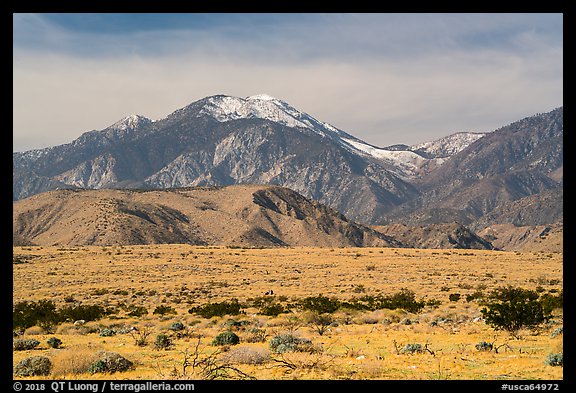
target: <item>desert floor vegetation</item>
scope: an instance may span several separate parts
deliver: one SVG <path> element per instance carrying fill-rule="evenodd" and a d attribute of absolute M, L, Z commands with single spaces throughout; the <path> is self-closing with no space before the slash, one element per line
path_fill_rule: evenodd
<path fill-rule="evenodd" d="M 523 328 L 513 334 L 487 324 L 480 309 L 487 294 L 506 285 L 521 288 L 550 297 L 561 296 L 563 282 L 562 253 L 530 253 L 472 250 L 435 250 L 376 248 L 276 248 L 270 249 L 189 246 L 185 245 L 58 247 L 14 247 L 13 303 L 25 310 L 35 305 L 53 306 L 53 319 L 22 319 L 22 325 L 14 328 L 13 369 L 26 359 L 37 356 L 47 357 L 52 365 L 41 375 L 15 377 L 41 379 L 464 379 L 516 379 L 559 380 L 563 378 L 562 357 L 563 348 L 562 308 L 552 310 L 552 318 L 532 329 Z"/>

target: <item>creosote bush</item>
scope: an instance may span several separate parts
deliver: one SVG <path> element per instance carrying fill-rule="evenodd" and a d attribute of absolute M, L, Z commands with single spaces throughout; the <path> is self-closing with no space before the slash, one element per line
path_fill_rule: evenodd
<path fill-rule="evenodd" d="M 50 347 L 55 349 L 59 348 L 62 344 L 62 342 L 59 338 L 55 337 L 50 337 L 47 341 L 47 343 Z"/>
<path fill-rule="evenodd" d="M 491 293 L 488 298 L 482 303 L 485 307 L 480 310 L 487 324 L 498 330 L 504 330 L 514 335 L 522 328 L 534 328 L 552 318 L 552 309 L 539 299 L 539 294 L 535 291 L 508 286 L 498 288 Z"/>
<path fill-rule="evenodd" d="M 159 350 L 168 350 L 172 348 L 173 346 L 172 340 L 166 335 L 164 334 L 158 334 L 156 337 L 154 344 L 154 347 Z"/>
<path fill-rule="evenodd" d="M 237 299 L 233 299 L 228 302 L 226 301 L 214 303 L 208 303 L 204 305 L 190 308 L 187 313 L 193 314 L 197 314 L 205 318 L 211 318 L 215 316 L 234 315 L 240 314 L 241 307 Z"/>
<path fill-rule="evenodd" d="M 154 315 L 165 315 L 169 314 L 171 315 L 175 315 L 177 314 L 176 310 L 172 307 L 171 306 L 159 305 L 161 306 L 157 306 L 153 312 Z"/>
<path fill-rule="evenodd" d="M 239 336 L 235 334 L 236 333 L 229 331 L 224 332 L 220 333 L 213 339 L 212 344 L 215 345 L 220 345 L 218 346 L 227 345 L 235 345 L 239 343 L 240 341 Z"/>

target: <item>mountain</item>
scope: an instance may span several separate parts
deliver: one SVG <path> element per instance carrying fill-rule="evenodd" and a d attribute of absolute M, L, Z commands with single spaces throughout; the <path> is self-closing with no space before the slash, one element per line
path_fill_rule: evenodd
<path fill-rule="evenodd" d="M 404 247 L 401 243 L 388 236 L 346 219 L 343 215 L 317 202 L 310 200 L 291 190 L 276 186 L 239 185 L 220 188 L 186 188 L 142 191 L 128 190 L 53 190 L 14 202 L 13 207 L 13 237 L 15 245 L 103 245 L 180 243 L 197 245 L 262 246 L 389 247 Z"/>
<path fill-rule="evenodd" d="M 373 229 L 383 234 L 394 237 L 408 247 L 413 248 L 452 249 L 483 249 L 490 250 L 495 248 L 489 241 L 461 225 L 456 223 L 448 223 L 446 224 L 433 224 L 422 226 L 408 226 L 401 224 L 392 224 L 384 226 L 372 226 Z"/>
<path fill-rule="evenodd" d="M 316 119 L 281 100 L 262 94 L 245 98 L 217 95 L 204 98 L 175 111 L 163 119 L 153 121 L 142 116 L 129 116 L 102 130 L 88 131 L 70 143 L 49 148 L 13 153 L 13 200 L 17 201 L 46 191 L 60 189 L 92 189 L 115 188 L 142 190 L 247 184 L 276 185 L 294 190 L 309 200 L 315 200 L 341 213 L 351 220 L 368 225 L 402 224 L 411 227 L 439 224 L 458 224 L 476 232 L 498 223 L 513 222 L 519 225 L 549 225 L 563 218 L 563 108 L 525 118 L 489 133 L 458 132 L 433 141 L 411 146 L 399 144 L 382 148 L 370 144 L 329 124 Z"/>
<path fill-rule="evenodd" d="M 436 223 L 458 222 L 478 231 L 494 223 L 513 222 L 518 225 L 543 225 L 558 222 L 563 216 L 563 108 L 558 108 L 550 112 L 536 115 L 518 121 L 483 136 L 446 160 L 441 166 L 431 171 L 424 177 L 412 183 L 421 192 L 416 198 L 406 201 L 388 212 L 383 220 L 389 223 L 400 222 L 406 225 L 422 225 Z"/>
<path fill-rule="evenodd" d="M 488 241 L 497 248 L 507 251 L 538 252 L 544 252 L 548 253 L 552 252 L 563 253 L 563 225 L 560 223 L 549 225 L 534 225 L 518 226 L 511 223 L 505 223 L 503 224 L 495 224 L 485 228 L 479 232 L 480 236 Z"/>
<path fill-rule="evenodd" d="M 13 154 L 13 199 L 17 200 L 48 190 L 63 188 L 160 188 L 198 186 L 223 186 L 235 184 L 273 184 L 288 187 L 344 213 L 352 219 L 368 222 L 394 206 L 417 195 L 418 191 L 405 179 L 396 174 L 392 165 L 363 152 L 357 147 L 366 145 L 360 140 L 326 123 L 321 122 L 281 101 L 265 95 L 242 98 L 219 95 L 204 98 L 172 113 L 164 119 L 153 121 L 140 116 L 131 116 L 101 131 L 90 131 L 68 144 Z"/>

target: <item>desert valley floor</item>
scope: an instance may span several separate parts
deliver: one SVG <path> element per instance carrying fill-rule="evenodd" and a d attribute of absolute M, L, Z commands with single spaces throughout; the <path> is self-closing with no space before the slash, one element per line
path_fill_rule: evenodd
<path fill-rule="evenodd" d="M 51 299 L 59 308 L 71 304 L 94 304 L 115 308 L 115 313 L 77 327 L 71 321 L 60 323 L 49 333 L 36 326 L 27 329 L 21 337 L 41 341 L 35 349 L 13 352 L 14 365 L 27 356 L 40 355 L 49 357 L 55 366 L 48 378 L 89 379 L 197 379 L 203 377 L 192 367 L 185 367 L 185 359 L 192 353 L 230 366 L 224 378 L 287 379 L 519 379 L 558 380 L 563 378 L 563 369 L 545 364 L 548 354 L 562 352 L 562 334 L 553 334 L 562 324 L 562 311 L 557 309 L 552 320 L 538 331 L 522 330 L 517 338 L 504 331 L 497 331 L 482 321 L 479 303 L 466 297 L 509 285 L 554 294 L 563 287 L 563 254 L 556 252 L 515 252 L 460 249 L 352 248 L 255 248 L 203 247 L 177 245 L 52 247 L 30 246 L 13 248 L 13 303 Z M 332 323 L 320 332 L 304 313 L 293 310 L 273 316 L 259 314 L 256 300 L 269 298 L 280 304 L 288 304 L 302 298 L 321 295 L 346 301 L 366 295 L 387 295 L 404 290 L 412 291 L 417 299 L 432 301 L 419 312 L 411 313 L 400 309 L 371 311 L 339 310 L 331 315 Z M 89 373 L 81 363 L 101 350 L 116 352 L 133 362 L 135 367 L 128 371 L 110 375 Z M 279 354 L 269 352 L 270 338 L 288 332 L 309 340 L 316 350 Z M 206 318 L 189 312 L 189 308 L 237 299 L 242 306 L 242 314 Z M 213 344 L 214 338 L 223 331 L 234 331 L 240 338 L 239 344 L 222 347 Z M 150 332 L 149 345 L 136 346 L 134 331 L 130 332 L 126 325 Z M 174 345 L 161 350 L 153 346 L 154 336 L 165 333 Z M 408 345 L 419 343 L 426 351 L 408 354 L 398 350 Z M 130 306 L 145 307 L 147 314 L 137 317 L 125 315 Z M 480 351 L 475 347 L 481 342 L 491 342 L 498 351 Z M 63 342 L 61 348 L 50 348 L 45 341 L 51 337 L 57 337 Z M 160 305 L 172 308 L 175 313 L 153 314 Z M 186 329 L 177 334 L 170 327 L 180 321 Z M 105 329 L 118 334 L 102 336 Z"/>

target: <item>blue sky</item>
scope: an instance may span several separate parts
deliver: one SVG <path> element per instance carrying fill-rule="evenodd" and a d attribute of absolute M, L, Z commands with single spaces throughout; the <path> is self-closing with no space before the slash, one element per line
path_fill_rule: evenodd
<path fill-rule="evenodd" d="M 14 152 L 68 143 L 87 130 L 105 128 L 126 115 L 138 114 L 157 119 L 208 95 L 225 94 L 241 97 L 265 93 L 286 101 L 295 107 L 377 146 L 401 143 L 414 144 L 435 139 L 459 131 L 490 131 L 526 116 L 551 110 L 563 104 L 563 14 L 317 14 L 13 14 Z"/>

